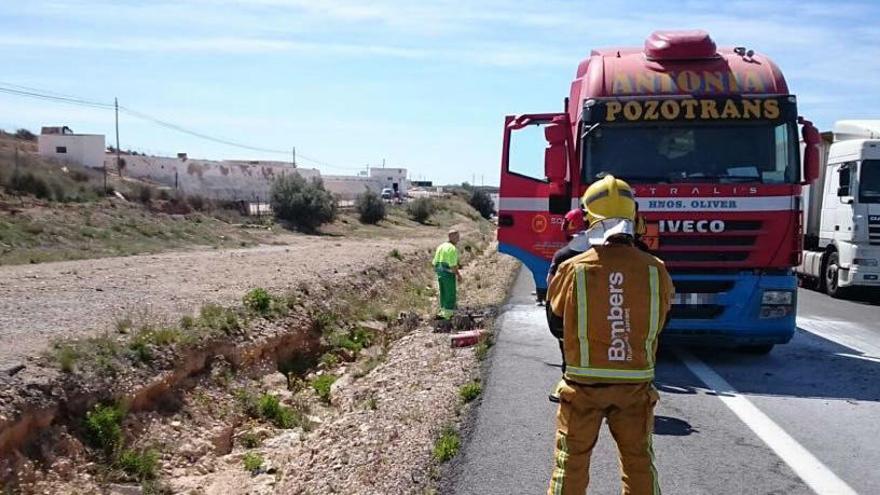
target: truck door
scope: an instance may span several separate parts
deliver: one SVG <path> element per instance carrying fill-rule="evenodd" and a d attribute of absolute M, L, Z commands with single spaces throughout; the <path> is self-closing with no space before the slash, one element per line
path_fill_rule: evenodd
<path fill-rule="evenodd" d="M 570 170 L 573 148 L 567 114 L 538 114 L 506 117 L 504 128 L 498 211 L 498 230 L 499 250 L 518 258 L 531 270 L 539 291 L 546 288 L 546 274 L 550 259 L 555 251 L 566 243 L 561 230 L 563 216 L 571 207 Z"/>

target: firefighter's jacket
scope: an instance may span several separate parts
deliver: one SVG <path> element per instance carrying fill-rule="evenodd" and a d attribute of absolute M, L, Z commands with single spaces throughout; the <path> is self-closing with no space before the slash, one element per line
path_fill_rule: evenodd
<path fill-rule="evenodd" d="M 549 285 L 547 297 L 553 314 L 562 319 L 564 356 L 566 364 L 565 379 L 582 383 L 648 382 L 653 379 L 657 340 L 670 308 L 674 291 L 671 279 L 661 260 L 630 245 L 606 245 L 595 247 L 562 263 Z"/>

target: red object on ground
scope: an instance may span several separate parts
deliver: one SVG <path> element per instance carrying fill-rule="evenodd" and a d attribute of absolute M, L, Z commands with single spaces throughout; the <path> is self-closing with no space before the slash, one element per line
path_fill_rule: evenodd
<path fill-rule="evenodd" d="M 451 335 L 450 339 L 452 347 L 466 347 L 476 345 L 482 338 L 485 331 L 481 329 L 459 332 L 458 332 Z"/>

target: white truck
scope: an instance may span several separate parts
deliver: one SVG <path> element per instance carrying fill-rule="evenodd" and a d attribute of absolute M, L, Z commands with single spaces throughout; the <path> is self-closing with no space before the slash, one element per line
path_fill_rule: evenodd
<path fill-rule="evenodd" d="M 842 120 L 834 124 L 833 133 L 822 133 L 819 178 L 804 190 L 803 224 L 805 229 L 803 259 L 796 271 L 805 285 L 824 291 L 833 297 L 843 297 L 848 289 L 855 287 L 880 287 L 880 195 L 880 120 Z"/>

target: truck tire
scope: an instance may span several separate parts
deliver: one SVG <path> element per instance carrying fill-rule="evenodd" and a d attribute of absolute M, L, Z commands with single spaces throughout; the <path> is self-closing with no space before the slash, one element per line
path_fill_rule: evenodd
<path fill-rule="evenodd" d="M 770 353 L 774 347 L 774 344 L 761 344 L 757 345 L 745 345 L 738 348 L 739 351 L 744 353 L 758 355 L 765 355 Z"/>
<path fill-rule="evenodd" d="M 843 288 L 839 287 L 839 254 L 835 251 L 831 251 L 828 256 L 828 259 L 825 265 L 823 284 L 826 293 L 833 298 L 839 298 L 843 297 L 846 291 Z"/>

